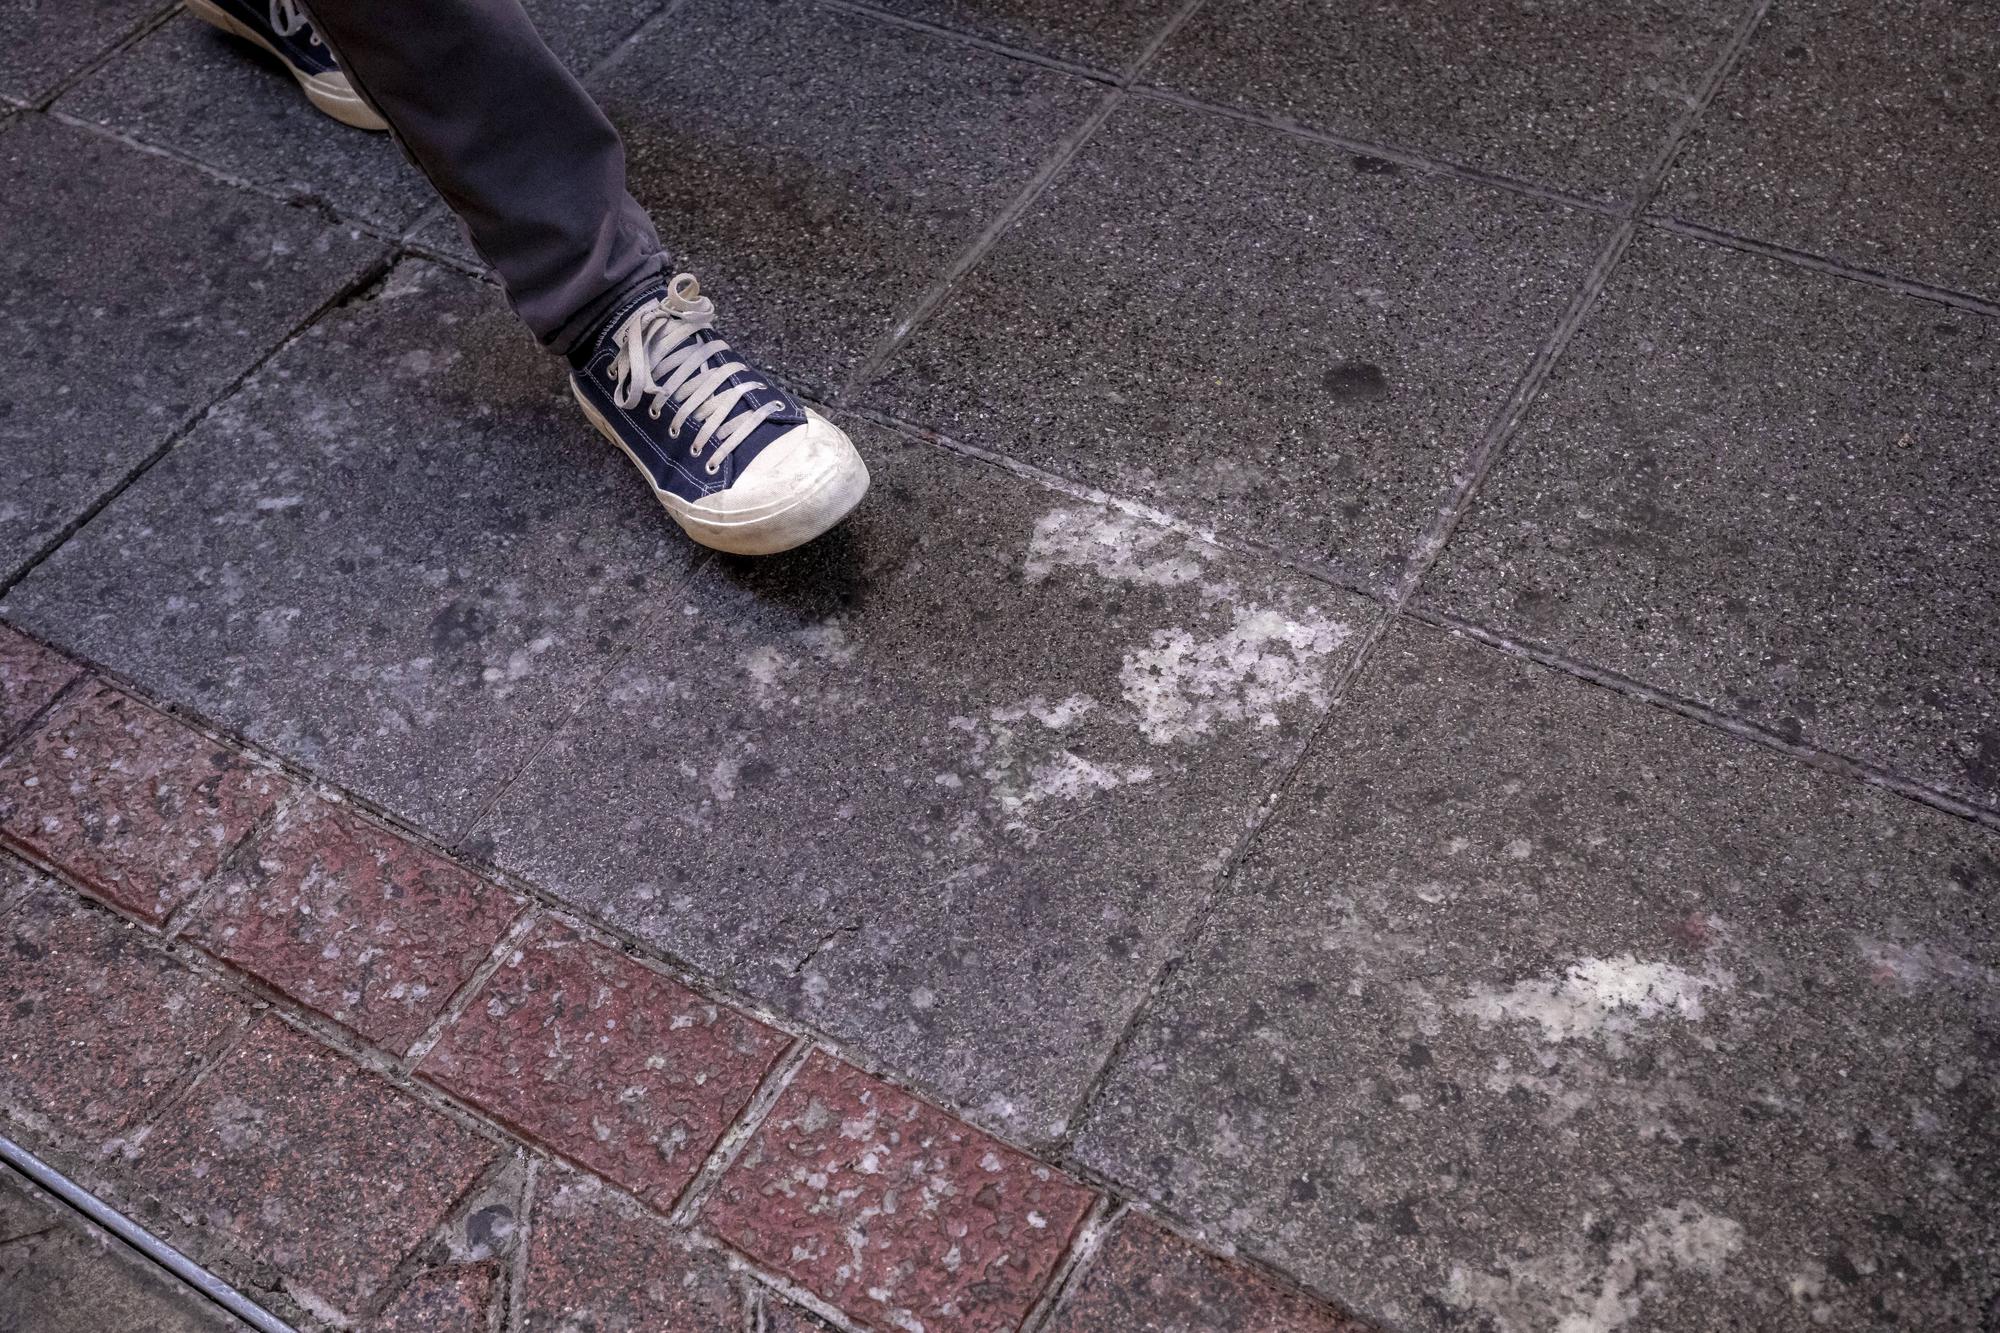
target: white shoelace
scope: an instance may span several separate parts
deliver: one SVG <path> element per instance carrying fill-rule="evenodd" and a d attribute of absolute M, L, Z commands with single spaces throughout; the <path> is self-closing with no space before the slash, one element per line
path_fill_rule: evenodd
<path fill-rule="evenodd" d="M 729 356 L 728 344 L 720 339 L 702 339 L 696 334 L 713 326 L 713 301 L 702 296 L 693 274 L 683 273 L 672 278 L 665 296 L 634 311 L 613 335 L 620 349 L 612 368 L 617 380 L 613 401 L 628 412 L 649 397 L 648 415 L 656 421 L 669 403 L 679 404 L 669 428 L 677 435 L 691 415 L 703 422 L 689 450 L 699 458 L 712 440 L 717 444 L 704 469 L 714 476 L 724 459 L 766 419 L 784 409 L 781 401 L 770 401 L 730 420 L 729 413 L 749 392 L 770 387 L 753 379 L 728 385 L 731 375 L 752 370 L 747 364 Z"/>
<path fill-rule="evenodd" d="M 269 0 L 268 16 L 273 29 L 279 36 L 291 36 L 302 28 L 307 28 L 310 40 L 317 45 L 320 40 L 316 32 L 310 29 L 308 19 L 298 6 L 298 0 Z"/>

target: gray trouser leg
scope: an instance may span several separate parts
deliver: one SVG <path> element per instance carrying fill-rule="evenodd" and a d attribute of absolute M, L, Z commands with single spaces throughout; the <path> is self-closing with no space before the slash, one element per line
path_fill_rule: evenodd
<path fill-rule="evenodd" d="M 563 353 L 627 292 L 664 271 L 666 260 L 652 222 L 626 189 L 624 150 L 615 130 L 574 77 L 549 50 L 516 0 L 309 0 L 311 15 L 355 87 L 387 120 L 407 152 L 458 216 L 476 250 L 497 273 L 516 312 L 547 348 Z"/>

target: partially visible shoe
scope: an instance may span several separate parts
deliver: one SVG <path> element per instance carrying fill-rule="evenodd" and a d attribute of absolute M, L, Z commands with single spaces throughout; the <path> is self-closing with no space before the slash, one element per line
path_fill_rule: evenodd
<path fill-rule="evenodd" d="M 572 354 L 571 390 L 593 424 L 637 465 L 661 503 L 694 540 L 713 549 L 744 555 L 771 555 L 800 545 L 830 530 L 860 502 L 870 483 L 867 468 L 846 434 L 744 362 L 712 328 L 714 311 L 692 275 L 683 273 L 663 287 L 638 293 L 611 314 L 597 333 Z"/>
<path fill-rule="evenodd" d="M 182 0 L 189 13 L 204 22 L 256 44 L 282 61 L 314 106 L 338 121 L 363 130 L 387 131 L 388 125 L 355 91 L 324 42 L 294 0 Z"/>

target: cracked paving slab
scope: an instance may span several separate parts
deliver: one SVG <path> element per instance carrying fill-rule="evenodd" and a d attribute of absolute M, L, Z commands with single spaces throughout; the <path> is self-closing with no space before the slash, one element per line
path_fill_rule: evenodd
<path fill-rule="evenodd" d="M 469 841 L 476 851 L 764 1001 L 852 1040 L 1007 1133 L 1052 1139 L 1262 799 L 1322 713 L 1331 683 L 1372 609 L 1357 597 L 1237 557 L 1135 516 L 1040 489 L 1001 471 L 850 422 L 877 483 L 850 523 L 802 551 L 761 562 L 721 561 L 703 573 Z"/>
<path fill-rule="evenodd" d="M 2000 1192 L 1991 1129 L 2000 1081 L 2000 950 L 1989 905 L 2000 884 L 2000 838 L 1976 826 L 1440 632 L 1409 626 L 1387 639 L 1306 762 L 1205 934 L 1113 1069 L 1077 1143 L 1080 1160 L 1273 1262 L 1385 1327 L 1523 1333 L 1794 1327 L 1976 1329 L 1999 1289 Z"/>

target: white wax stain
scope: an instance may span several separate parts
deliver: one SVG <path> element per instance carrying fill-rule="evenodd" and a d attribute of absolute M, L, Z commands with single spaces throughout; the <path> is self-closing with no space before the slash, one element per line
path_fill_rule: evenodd
<path fill-rule="evenodd" d="M 1708 992 L 1727 992 L 1735 980 L 1728 972 L 1713 968 L 1698 974 L 1669 963 L 1640 960 L 1630 953 L 1610 958 L 1581 958 L 1555 978 L 1527 978 L 1505 988 L 1475 986 L 1454 1009 L 1487 1025 L 1509 1022 L 1538 1024 L 1545 1041 L 1557 1043 L 1580 1039 L 1598 1039 L 1615 1050 L 1644 1023 L 1668 1020 L 1695 1022 L 1705 1017 Z"/>
<path fill-rule="evenodd" d="M 1154 631 L 1149 647 L 1126 652 L 1120 676 L 1125 699 L 1137 710 L 1141 732 L 1154 744 L 1193 741 L 1212 734 L 1220 724 L 1246 722 L 1265 729 L 1278 726 L 1280 706 L 1302 700 L 1316 708 L 1325 706 L 1327 678 L 1323 663 L 1350 636 L 1348 627 L 1309 609 L 1295 619 L 1264 607 L 1244 606 L 1235 609 L 1232 626 L 1220 635 L 1202 638 L 1184 627 Z"/>
<path fill-rule="evenodd" d="M 1119 582 L 1165 587 L 1181 586 L 1202 581 L 1205 562 L 1213 558 L 1214 551 L 1183 539 L 1171 529 L 1113 510 L 1084 507 L 1051 511 L 1037 521 L 1023 569 L 1029 583 L 1045 581 L 1058 567 L 1085 568 L 1104 578 Z"/>
<path fill-rule="evenodd" d="M 1191 590 L 1200 600 L 1191 610 L 1212 621 L 1226 616 L 1228 627 L 1178 625 L 1153 630 L 1146 643 L 1123 653 L 1119 684 L 1146 740 L 1161 745 L 1201 740 L 1232 722 L 1275 728 L 1285 704 L 1324 707 L 1332 656 L 1351 636 L 1350 628 L 1310 606 L 1293 613 L 1247 600 L 1234 580 L 1212 575 L 1217 550 L 1170 528 L 1115 510 L 1080 507 L 1051 511 L 1037 521 L 1023 564 L 1028 583 L 1040 583 L 1064 567 L 1082 569 L 1104 580 L 1136 586 Z"/>
<path fill-rule="evenodd" d="M 1599 1255 L 1585 1248 L 1506 1262 L 1498 1272 L 1477 1271 L 1455 1264 L 1442 1298 L 1455 1309 L 1484 1311 L 1498 1333 L 1612 1333 L 1637 1317 L 1648 1298 L 1658 1297 L 1667 1278 L 1680 1273 L 1716 1279 L 1743 1242 L 1743 1227 L 1733 1220 L 1686 1201 L 1672 1208 L 1658 1208 L 1637 1227 Z M 1583 1231 L 1595 1220 L 1586 1216 Z"/>

